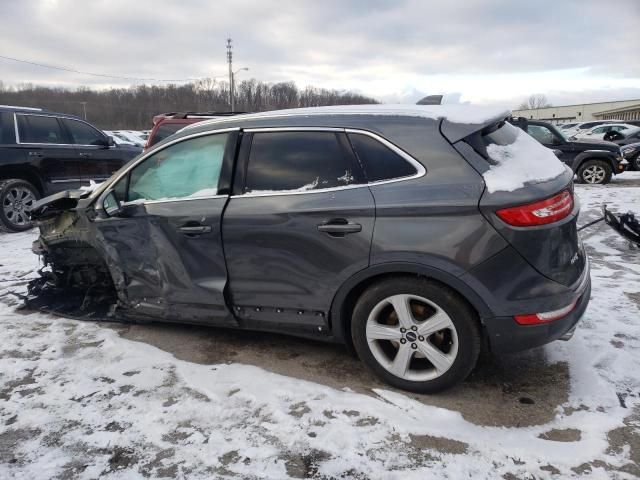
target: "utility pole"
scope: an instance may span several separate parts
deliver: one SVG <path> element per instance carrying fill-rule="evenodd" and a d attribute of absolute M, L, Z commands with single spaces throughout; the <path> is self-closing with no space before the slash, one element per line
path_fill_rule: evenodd
<path fill-rule="evenodd" d="M 232 113 L 234 110 L 234 83 L 232 65 L 232 56 L 233 58 L 232 49 L 232 39 L 228 37 L 227 42 L 227 57 L 229 72 L 229 87 L 230 91 L 229 93 L 230 103 L 230 107 Z"/>
<path fill-rule="evenodd" d="M 87 102 L 85 101 L 81 101 L 83 102 L 79 102 L 82 104 L 83 110 L 84 120 L 87 120 L 86 106 Z"/>

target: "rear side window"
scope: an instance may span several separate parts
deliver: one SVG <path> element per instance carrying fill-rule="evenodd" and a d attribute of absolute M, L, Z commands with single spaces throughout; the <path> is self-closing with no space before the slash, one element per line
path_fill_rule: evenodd
<path fill-rule="evenodd" d="M 354 158 L 348 147 L 344 134 L 333 132 L 262 132 L 253 134 L 245 185 L 245 192 L 261 193 L 259 192 L 305 191 L 344 186 L 360 182 L 354 176 Z"/>
<path fill-rule="evenodd" d="M 165 123 L 159 126 L 156 131 L 150 142 L 149 146 L 155 145 L 166 138 L 175 133 L 179 130 L 186 126 L 185 124 Z"/>
<path fill-rule="evenodd" d="M 83 122 L 67 119 L 63 119 L 63 121 L 70 133 L 74 144 L 85 145 L 104 145 L 106 141 L 105 136 L 89 125 Z"/>
<path fill-rule="evenodd" d="M 63 144 L 67 143 L 66 139 L 63 134 L 58 119 L 54 117 L 31 115 L 17 115 L 20 143 L 58 144 Z"/>
<path fill-rule="evenodd" d="M 177 143 L 161 150 L 146 159 L 131 170 L 127 197 L 127 201 L 143 200 L 161 200 L 210 197 L 217 194 L 217 190 L 228 134 L 216 134 L 194 138 Z"/>
<path fill-rule="evenodd" d="M 0 144 L 11 144 L 15 143 L 15 131 L 14 118 L 13 113 L 9 112 L 0 112 Z"/>
<path fill-rule="evenodd" d="M 366 135 L 349 133 L 348 137 L 364 170 L 367 181 L 372 182 L 380 181 L 411 176 L 417 173 L 416 168 L 398 154 L 379 141 Z"/>

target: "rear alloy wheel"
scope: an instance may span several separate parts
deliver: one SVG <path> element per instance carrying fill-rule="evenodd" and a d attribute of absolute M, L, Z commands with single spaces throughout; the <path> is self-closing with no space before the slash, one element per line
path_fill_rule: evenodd
<path fill-rule="evenodd" d="M 633 170 L 638 171 L 640 171 L 640 154 L 636 155 L 635 159 L 633 159 L 631 163 L 633 167 Z"/>
<path fill-rule="evenodd" d="M 453 292 L 440 284 L 426 280 L 399 278 L 382 282 L 371 287 L 362 295 L 354 310 L 352 325 L 352 334 L 355 347 L 361 359 L 384 381 L 396 387 L 417 392 L 435 392 L 449 387 L 463 380 L 474 367 L 480 350 L 480 335 L 474 313 L 466 303 Z"/>
<path fill-rule="evenodd" d="M 592 184 L 606 184 L 610 182 L 612 177 L 612 170 L 610 165 L 602 161 L 596 160 L 589 160 L 582 164 L 578 170 L 578 177 L 581 183 Z"/>
<path fill-rule="evenodd" d="M 18 179 L 12 179 L 8 180 L 0 181 L 0 230 L 15 232 L 25 231 L 33 227 L 28 216 L 28 211 L 33 205 L 39 197 L 37 189 L 30 183 L 26 181 Z"/>

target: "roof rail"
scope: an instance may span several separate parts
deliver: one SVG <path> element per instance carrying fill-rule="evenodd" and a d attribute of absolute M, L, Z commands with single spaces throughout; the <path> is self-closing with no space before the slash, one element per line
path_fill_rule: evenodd
<path fill-rule="evenodd" d="M 43 109 L 42 108 L 28 107 L 19 106 L 7 105 L 0 105 L 0 109 L 1 108 L 20 109 L 21 110 L 42 111 Z"/>

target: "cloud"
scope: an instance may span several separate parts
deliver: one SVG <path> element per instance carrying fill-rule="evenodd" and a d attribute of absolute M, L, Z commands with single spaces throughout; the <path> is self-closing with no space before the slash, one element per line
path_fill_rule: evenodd
<path fill-rule="evenodd" d="M 222 1 L 98 0 L 90 2 L 66 0 L 27 0 L 0 3 L 0 16 L 3 20 L 3 37 L 0 54 L 90 71 L 137 77 L 174 78 L 213 76 L 225 81 L 227 71 L 225 45 L 227 35 L 234 38 L 234 66 L 251 68 L 238 77 L 273 81 L 293 80 L 302 85 L 356 90 L 384 99 L 406 97 L 408 102 L 416 97 L 402 92 L 459 93 L 462 101 L 486 102 L 509 101 L 536 92 L 564 91 L 578 95 L 610 95 L 640 86 L 640 62 L 635 61 L 640 37 L 640 2 L 635 0 L 599 1 L 582 0 L 519 2 L 508 0 L 389 1 L 345 0 Z M 0 60 L 0 79 L 9 84 L 24 82 L 64 85 L 125 86 L 132 82 L 100 79 Z M 509 83 L 517 79 L 522 81 L 520 91 Z M 525 81 L 543 77 L 546 82 Z"/>

